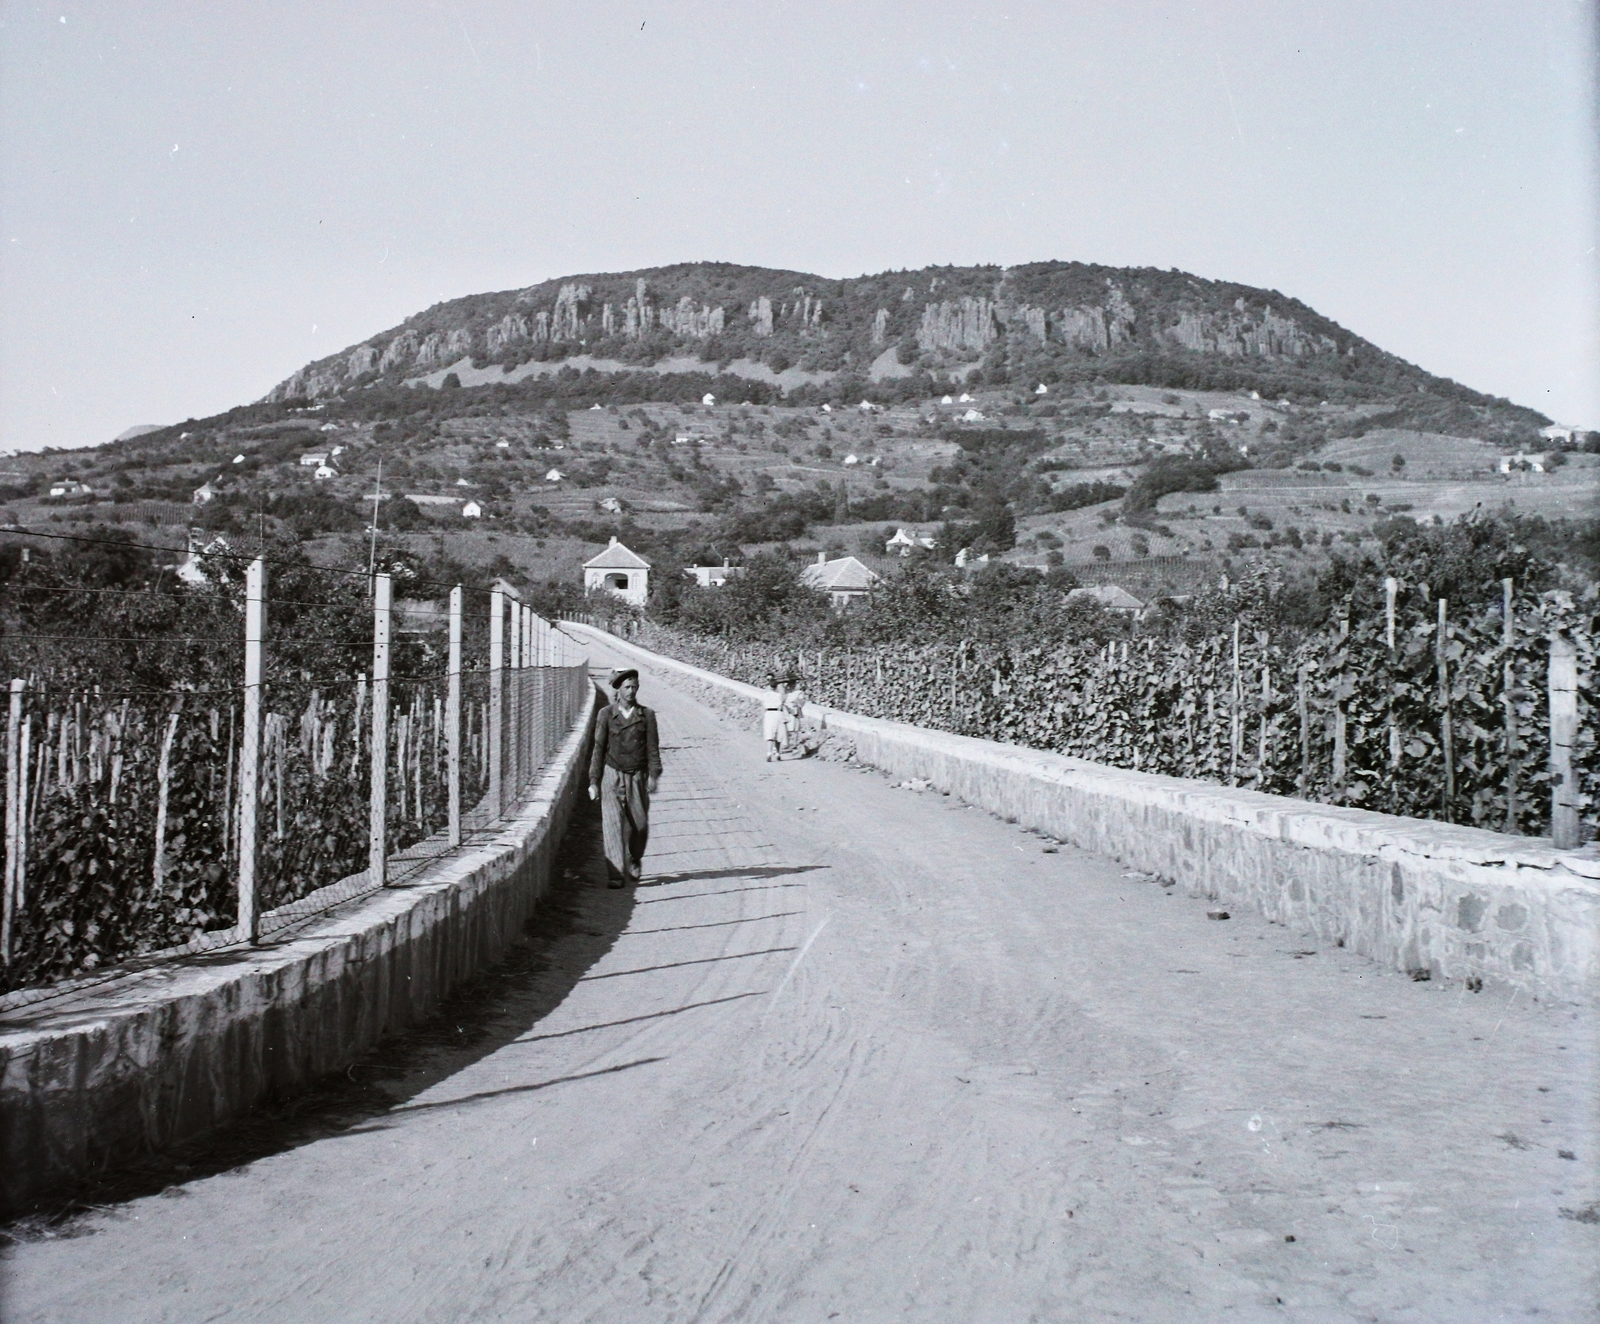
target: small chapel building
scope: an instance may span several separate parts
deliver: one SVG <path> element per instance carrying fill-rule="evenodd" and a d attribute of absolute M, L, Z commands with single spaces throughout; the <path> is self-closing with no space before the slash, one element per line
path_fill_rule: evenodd
<path fill-rule="evenodd" d="M 648 578 L 651 567 L 650 563 L 629 549 L 612 536 L 608 548 L 584 564 L 584 588 L 586 593 L 602 591 L 608 592 L 635 606 L 644 607 L 648 597 Z"/>

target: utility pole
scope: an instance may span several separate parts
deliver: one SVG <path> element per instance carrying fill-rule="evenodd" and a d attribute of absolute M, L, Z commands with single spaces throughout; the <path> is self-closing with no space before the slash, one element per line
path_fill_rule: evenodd
<path fill-rule="evenodd" d="M 378 459 L 377 476 L 373 497 L 374 505 L 371 528 L 371 535 L 369 555 L 369 598 L 373 594 L 375 566 L 376 539 L 381 498 L 381 482 L 382 460 L 380 455 Z"/>

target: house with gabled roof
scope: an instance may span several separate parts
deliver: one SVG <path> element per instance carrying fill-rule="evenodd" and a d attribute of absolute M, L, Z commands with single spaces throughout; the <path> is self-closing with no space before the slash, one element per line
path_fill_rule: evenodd
<path fill-rule="evenodd" d="M 636 606 L 643 607 L 648 597 L 648 580 L 651 564 L 612 536 L 606 549 L 584 564 L 584 592 L 608 592 Z"/>
<path fill-rule="evenodd" d="M 881 581 L 881 577 L 852 555 L 829 560 L 824 552 L 818 552 L 816 562 L 803 568 L 799 576 L 801 581 L 809 587 L 829 594 L 832 605 L 837 610 L 842 610 L 853 600 L 867 596 Z"/>

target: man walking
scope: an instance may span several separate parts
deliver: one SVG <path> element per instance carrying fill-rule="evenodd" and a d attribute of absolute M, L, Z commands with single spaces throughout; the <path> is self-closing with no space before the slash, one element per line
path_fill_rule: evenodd
<path fill-rule="evenodd" d="M 595 723 L 589 782 L 590 798 L 601 802 L 605 853 L 610 887 L 619 888 L 640 880 L 643 854 L 647 845 L 650 796 L 656 791 L 662 770 L 657 722 L 654 711 L 636 702 L 640 677 L 635 669 L 616 671 L 610 680 L 616 697 L 599 714 Z"/>

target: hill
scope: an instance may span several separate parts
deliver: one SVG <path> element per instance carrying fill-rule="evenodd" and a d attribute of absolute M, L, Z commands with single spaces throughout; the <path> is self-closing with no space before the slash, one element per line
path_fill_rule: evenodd
<path fill-rule="evenodd" d="M 354 346 L 307 365 L 270 391 L 265 402 L 314 401 L 380 385 L 505 385 L 558 373 L 563 367 L 624 375 L 709 371 L 780 389 L 850 394 L 873 386 L 909 397 L 937 385 L 1119 383 L 1190 389 L 1247 391 L 1300 404 L 1390 402 L 1388 425 L 1437 431 L 1526 433 L 1548 422 L 1543 416 L 1425 373 L 1279 292 L 1150 268 L 1115 268 L 1076 262 L 1044 262 L 1011 267 L 936 267 L 835 280 L 806 273 L 715 263 L 695 263 L 630 272 L 576 275 L 516 290 L 448 300 Z"/>
<path fill-rule="evenodd" d="M 945 558 L 961 545 L 1145 592 L 1176 592 L 1264 559 L 1305 574 L 1397 519 L 1504 507 L 1570 524 L 1592 518 L 1599 458 L 1567 442 L 1545 469 L 1501 465 L 1505 454 L 1547 452 L 1539 414 L 1428 375 L 1279 294 L 1177 274 L 1061 263 L 1014 268 L 928 269 L 843 281 L 715 263 L 582 278 L 444 303 L 340 355 L 308 366 L 261 401 L 80 451 L 14 457 L 0 477 L 0 525 L 65 532 L 115 524 L 174 548 L 195 528 L 247 547 L 274 535 L 303 542 L 316 558 L 364 563 L 376 487 L 382 535 L 441 566 L 575 584 L 578 565 L 613 533 L 663 564 L 740 557 L 764 546 L 854 554 L 887 571 L 883 543 L 900 523 L 940 539 Z"/>

